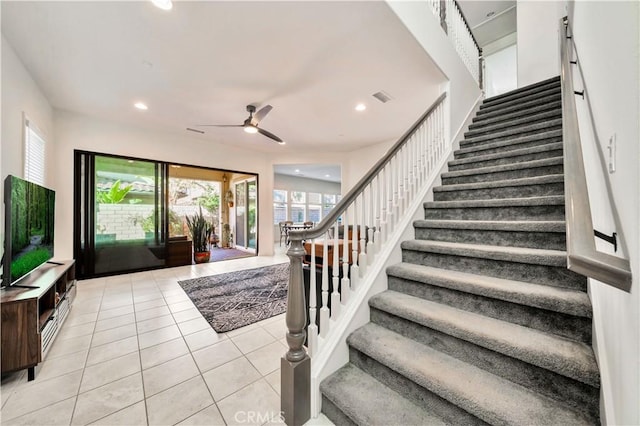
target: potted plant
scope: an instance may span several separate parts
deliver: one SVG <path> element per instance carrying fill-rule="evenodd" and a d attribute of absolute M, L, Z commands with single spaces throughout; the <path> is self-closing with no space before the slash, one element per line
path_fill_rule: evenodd
<path fill-rule="evenodd" d="M 192 216 L 187 216 L 186 219 L 190 234 L 193 242 L 194 258 L 195 263 L 205 263 L 210 261 L 210 239 L 212 231 L 212 225 L 207 221 L 202 213 L 202 208 L 200 208 L 198 213 Z"/>

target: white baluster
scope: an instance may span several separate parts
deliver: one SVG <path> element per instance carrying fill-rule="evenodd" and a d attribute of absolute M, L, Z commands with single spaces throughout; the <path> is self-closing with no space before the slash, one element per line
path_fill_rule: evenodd
<path fill-rule="evenodd" d="M 341 296 L 342 304 L 345 305 L 349 302 L 351 292 L 349 274 L 349 259 L 350 255 L 349 248 L 348 219 L 348 208 L 342 213 L 343 239 L 342 237 L 343 245 L 343 255 L 342 259 L 343 273 L 343 277 L 341 281 Z"/>
<path fill-rule="evenodd" d="M 387 177 L 388 193 L 388 214 L 386 222 L 387 222 L 387 230 L 386 232 L 387 236 L 391 234 L 394 228 L 395 215 L 394 196 L 395 189 L 394 186 L 394 179 L 393 157 L 388 162 L 389 172 Z"/>
<path fill-rule="evenodd" d="M 358 219 L 357 198 L 353 201 L 352 242 L 352 262 L 350 278 L 351 280 L 351 286 L 354 291 L 358 288 L 360 273 L 359 271 L 358 260 L 359 255 L 358 254 Z"/>
<path fill-rule="evenodd" d="M 327 232 L 323 241 L 322 283 L 322 306 L 320 310 L 320 337 L 326 337 L 329 331 L 329 327 L 330 311 L 328 307 L 329 294 L 328 273 L 328 267 L 327 263 L 328 255 L 328 248 L 327 241 L 329 240 Z"/>
<path fill-rule="evenodd" d="M 360 277 L 364 277 L 366 273 L 367 269 L 366 239 L 367 234 L 366 229 L 366 215 L 367 205 L 365 195 L 365 191 L 361 192 L 362 208 L 362 212 L 360 227 L 360 247 L 359 262 L 358 262 L 360 269 Z"/>
<path fill-rule="evenodd" d="M 332 263 L 333 267 L 333 291 L 331 295 L 331 319 L 336 320 L 339 318 L 340 314 L 341 303 L 339 289 L 340 280 L 339 275 L 339 256 L 338 233 L 339 229 L 337 220 L 334 225 L 334 237 L 332 241 L 326 241 L 326 244 L 332 243 L 333 255 Z"/>
<path fill-rule="evenodd" d="M 318 331 L 316 314 L 317 310 L 317 303 L 316 292 L 317 288 L 316 275 L 316 253 L 315 241 L 311 241 L 311 257 L 310 276 L 309 299 L 309 313 L 310 323 L 308 327 L 308 352 L 310 357 L 313 357 L 317 350 L 318 340 Z"/>
<path fill-rule="evenodd" d="M 375 252 L 380 253 L 382 241 L 381 232 L 382 221 L 381 219 L 382 211 L 382 206 L 381 202 L 382 196 L 382 189 L 380 185 L 381 181 L 382 173 L 382 169 L 378 174 L 375 179 L 375 187 L 376 201 L 375 205 L 376 217 L 376 221 L 375 225 L 376 229 L 374 236 Z"/>
<path fill-rule="evenodd" d="M 367 261 L 370 266 L 373 262 L 375 257 L 375 248 L 373 239 L 374 209 L 373 199 L 374 195 L 373 186 L 371 182 L 368 186 L 369 194 L 369 220 L 365 223 L 367 223 L 369 228 L 368 232 L 367 255 Z"/>

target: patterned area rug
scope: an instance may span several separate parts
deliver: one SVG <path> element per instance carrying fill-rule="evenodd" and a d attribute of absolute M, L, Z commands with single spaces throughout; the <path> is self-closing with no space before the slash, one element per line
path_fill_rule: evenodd
<path fill-rule="evenodd" d="M 179 283 L 207 321 L 212 325 L 216 332 L 227 332 L 285 312 L 289 272 L 289 263 L 285 263 L 276 265 L 182 281 Z"/>

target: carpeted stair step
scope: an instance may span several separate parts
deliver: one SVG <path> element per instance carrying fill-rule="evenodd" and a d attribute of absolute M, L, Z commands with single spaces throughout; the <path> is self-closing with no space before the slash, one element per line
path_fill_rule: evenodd
<path fill-rule="evenodd" d="M 479 110 L 475 116 L 478 117 L 478 121 L 482 119 L 487 119 L 496 117 L 507 114 L 511 114 L 517 112 L 519 112 L 524 115 L 529 115 L 535 112 L 537 107 L 551 103 L 561 101 L 561 95 L 559 91 L 556 93 L 524 102 L 518 102 L 508 107 L 502 106 L 496 107 L 495 109 Z"/>
<path fill-rule="evenodd" d="M 492 221 L 499 220 L 558 220 L 562 221 L 565 219 L 564 208 L 565 201 L 563 196 L 546 196 L 542 197 L 504 199 L 427 202 L 424 203 L 425 213 L 425 219 L 448 220 L 488 220 Z"/>
<path fill-rule="evenodd" d="M 518 198 L 560 195 L 564 194 L 564 175 L 549 175 L 526 178 L 486 182 L 446 185 L 433 188 L 434 201 L 473 200 L 500 199 L 501 198 Z"/>
<path fill-rule="evenodd" d="M 529 390 L 519 385 L 398 334 L 383 327 L 370 323 L 352 333 L 347 340 L 350 347 L 350 360 L 355 365 L 413 401 L 431 411 L 429 404 L 434 394 L 489 424 L 540 425 L 560 424 L 565 425 L 592 424 L 591 420 L 581 412 L 572 410 L 564 404 Z M 472 421 L 448 421 L 453 424 L 468 424 Z M 441 418 L 447 413 L 438 413 Z"/>
<path fill-rule="evenodd" d="M 478 113 L 486 112 L 499 111 L 531 101 L 550 96 L 561 96 L 561 90 L 559 86 L 551 87 L 544 90 L 529 94 L 522 95 L 503 102 L 488 103 L 484 103 L 480 105 Z"/>
<path fill-rule="evenodd" d="M 498 114 L 475 116 L 472 119 L 470 126 L 474 126 L 473 128 L 499 124 L 499 123 L 510 122 L 517 119 L 521 119 L 549 111 L 556 111 L 562 108 L 561 99 L 557 99 L 539 105 L 531 106 L 527 109 L 515 111 L 505 114 Z"/>
<path fill-rule="evenodd" d="M 555 77 L 550 79 L 537 83 L 520 88 L 491 97 L 485 99 L 483 103 L 487 105 L 493 105 L 524 96 L 554 88 L 560 90 L 561 86 L 559 77 Z"/>
<path fill-rule="evenodd" d="M 527 116 L 497 123 L 483 124 L 471 124 L 468 131 L 464 133 L 464 138 L 470 138 L 491 133 L 533 124 L 541 123 L 556 119 L 561 118 L 562 114 L 561 109 L 556 109 L 554 110 L 544 111 L 540 113 Z"/>
<path fill-rule="evenodd" d="M 499 141 L 508 140 L 512 140 L 523 136 L 534 135 L 539 133 L 562 129 L 562 118 L 557 118 L 537 123 L 528 124 L 485 134 L 466 138 L 460 142 L 460 148 L 466 148 Z"/>
<path fill-rule="evenodd" d="M 441 173 L 441 179 L 443 185 L 483 182 L 539 176 L 557 174 L 563 174 L 563 157 L 560 156 L 547 159 L 535 160 L 524 162 L 518 162 L 495 166 Z"/>
<path fill-rule="evenodd" d="M 540 132 L 535 134 L 517 137 L 510 139 L 493 142 L 485 142 L 478 145 L 459 149 L 454 152 L 454 158 L 459 159 L 490 154 L 498 153 L 515 150 L 532 147 L 548 145 L 562 141 L 562 130 L 558 129 L 550 131 Z"/>
<path fill-rule="evenodd" d="M 401 243 L 402 255 L 402 261 L 421 265 L 485 275 L 494 277 L 586 291 L 586 278 L 567 269 L 566 264 L 566 252 L 562 251 L 514 247 L 506 247 L 437 241 L 423 240 L 408 240 Z"/>
<path fill-rule="evenodd" d="M 566 224 L 562 221 L 485 221 L 463 220 L 418 220 L 413 223 L 415 231 L 415 238 L 425 240 L 459 242 L 473 244 L 481 244 L 503 246 L 537 248 L 544 248 L 554 250 L 566 250 Z"/>
<path fill-rule="evenodd" d="M 521 148 L 510 151 L 505 151 L 493 154 L 486 154 L 448 161 L 448 167 L 449 171 L 456 171 L 504 165 L 510 164 L 558 157 L 563 155 L 563 146 L 562 142 L 558 142 L 529 148 Z"/>
<path fill-rule="evenodd" d="M 490 277 L 408 263 L 400 263 L 387 268 L 389 289 L 453 307 L 535 329 L 587 344 L 591 343 L 591 307 L 587 294 L 580 291 Z"/>
<path fill-rule="evenodd" d="M 394 291 L 386 291 L 373 297 L 369 301 L 372 322 L 445 354 L 525 387 L 531 391 L 546 396 L 580 411 L 586 411 L 592 405 L 592 414 L 598 408 L 599 374 L 593 351 L 588 345 L 533 329 Z"/>
<path fill-rule="evenodd" d="M 331 421 L 338 425 L 354 424 L 359 425 L 379 425 L 383 426 L 395 424 L 402 425 L 445 425 L 446 423 L 420 406 L 410 401 L 364 372 L 352 364 L 348 364 L 323 381 L 320 386 L 322 397 L 322 411 Z"/>

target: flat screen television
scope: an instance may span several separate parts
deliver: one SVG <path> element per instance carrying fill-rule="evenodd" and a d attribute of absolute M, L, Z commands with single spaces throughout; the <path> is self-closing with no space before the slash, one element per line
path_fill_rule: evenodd
<path fill-rule="evenodd" d="M 54 191 L 14 176 L 10 175 L 5 179 L 4 195 L 5 209 L 5 236 L 3 274 L 3 286 L 13 285 L 37 268 L 51 259 L 54 253 L 54 227 L 55 195 Z"/>

